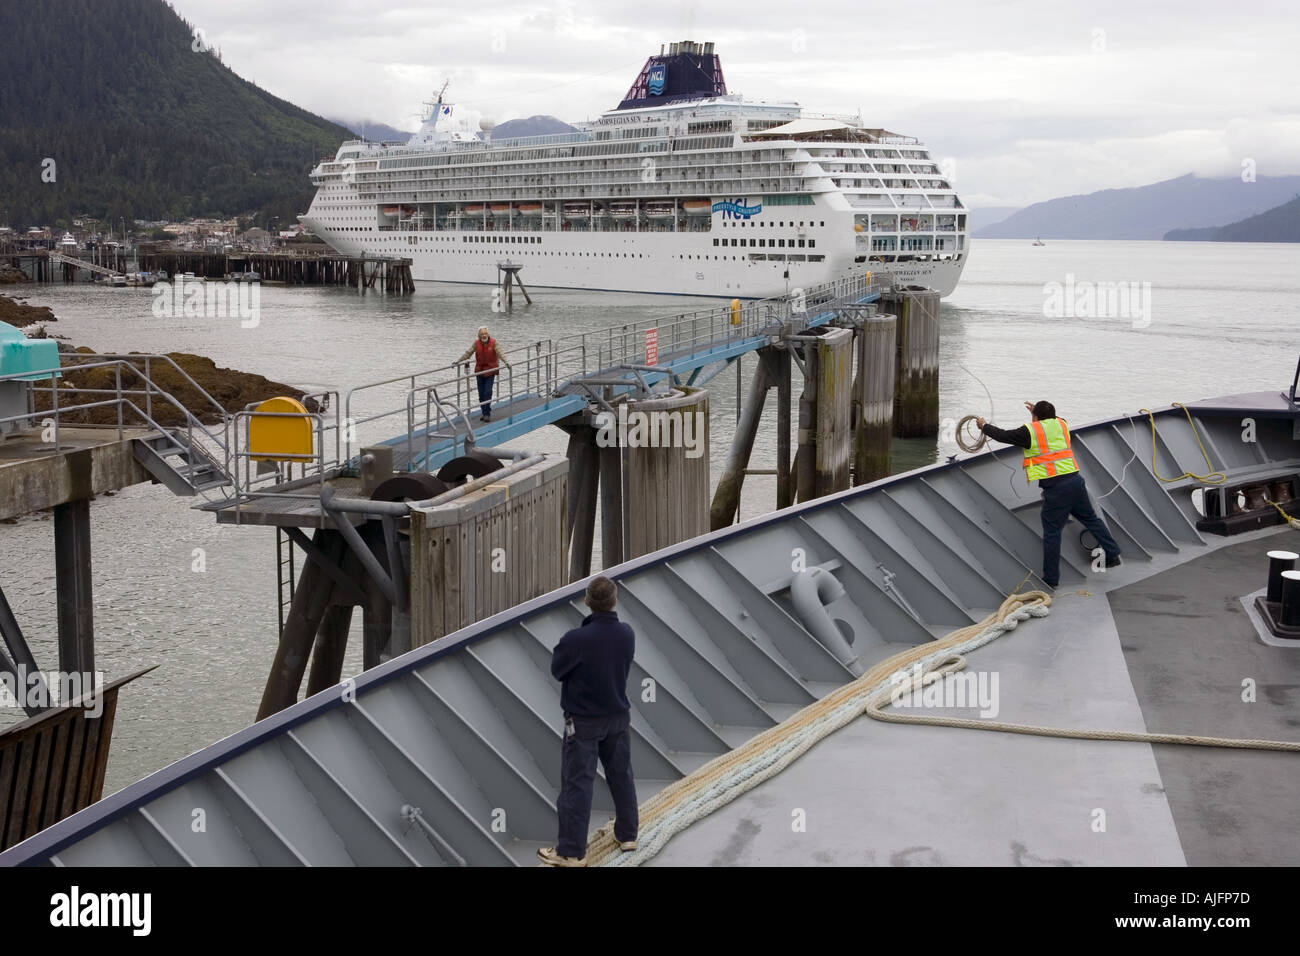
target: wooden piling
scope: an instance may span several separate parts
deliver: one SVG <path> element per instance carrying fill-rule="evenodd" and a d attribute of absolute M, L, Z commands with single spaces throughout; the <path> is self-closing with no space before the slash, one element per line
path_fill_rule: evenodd
<path fill-rule="evenodd" d="M 850 422 L 851 409 L 852 333 L 849 329 L 833 328 L 805 343 L 805 387 L 800 400 L 799 436 L 800 446 L 796 459 L 799 500 L 805 501 L 849 488 L 851 443 Z"/>
<path fill-rule="evenodd" d="M 859 486 L 891 475 L 891 452 L 893 429 L 896 347 L 896 319 L 893 315 L 877 315 L 867 317 L 855 333 L 857 348 L 857 376 L 853 388 L 854 421 L 853 483 Z"/>
<path fill-rule="evenodd" d="M 940 327 L 940 298 L 938 292 L 928 291 L 897 291 L 888 293 L 880 299 L 880 312 L 894 314 L 897 318 L 894 414 L 894 434 L 898 437 L 937 437 L 939 424 L 938 382 Z"/>
<path fill-rule="evenodd" d="M 626 495 L 624 502 L 627 534 L 624 561 L 703 534 L 709 530 L 709 395 L 706 389 L 679 387 L 665 397 L 628 403 L 627 445 L 624 460 Z M 635 430 L 639 424 L 645 430 L 639 437 Z M 615 563 L 607 556 L 604 562 L 606 567 Z"/>

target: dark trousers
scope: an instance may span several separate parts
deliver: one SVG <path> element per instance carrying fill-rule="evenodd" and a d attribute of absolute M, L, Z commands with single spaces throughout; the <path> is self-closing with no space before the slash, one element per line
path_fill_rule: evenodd
<path fill-rule="evenodd" d="M 477 378 L 477 386 L 479 399 L 483 416 L 490 417 L 491 411 L 491 401 L 494 383 L 496 379 L 496 374 L 489 375 L 479 375 Z"/>
<path fill-rule="evenodd" d="M 1059 584 L 1059 566 L 1061 534 L 1070 517 L 1075 517 L 1094 537 L 1109 560 L 1119 556 L 1120 550 L 1102 518 L 1095 511 L 1089 499 L 1084 478 L 1079 472 L 1041 480 L 1042 502 L 1041 518 L 1043 533 L 1043 582 L 1054 587 Z"/>
<path fill-rule="evenodd" d="M 635 840 L 638 832 L 638 808 L 630 756 L 630 718 L 627 713 L 614 716 L 594 718 L 567 715 L 562 748 L 561 787 L 557 802 L 558 832 L 556 851 L 560 856 L 580 858 L 586 855 L 592 797 L 598 757 L 605 772 L 606 780 L 615 804 L 616 813 L 614 835 L 619 842 Z"/>

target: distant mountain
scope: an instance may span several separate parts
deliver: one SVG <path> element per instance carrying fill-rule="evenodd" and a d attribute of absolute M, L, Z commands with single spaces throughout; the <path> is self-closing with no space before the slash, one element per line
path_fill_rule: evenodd
<path fill-rule="evenodd" d="M 987 228 L 1004 221 L 1024 207 L 984 207 L 970 210 L 970 221 L 973 229 Z"/>
<path fill-rule="evenodd" d="M 1300 189 L 1300 176 L 1262 177 L 1249 184 L 1239 178 L 1221 179 L 1201 178 L 1189 175 L 1140 187 L 1105 190 L 1089 194 L 1064 197 L 1031 205 L 1000 223 L 978 228 L 972 234 L 978 238 L 1028 239 L 1035 237 L 1066 239 L 1162 239 L 1169 230 L 1219 224 L 1260 213 L 1292 198 Z"/>
<path fill-rule="evenodd" d="M 309 205 L 314 190 L 307 175 L 311 166 L 352 134 L 343 128 L 278 98 L 239 77 L 221 62 L 216 51 L 162 0 L 60 0 L 56 9 L 39 9 L 28 3 L 0 3 L 0 217 L 19 227 L 50 223 L 85 213 L 105 221 L 156 220 L 255 213 L 260 220 L 275 214 L 286 226 Z"/>
<path fill-rule="evenodd" d="M 367 119 L 349 120 L 331 118 L 331 121 L 354 132 L 358 136 L 372 142 L 399 142 L 406 143 L 414 133 L 400 130 L 382 123 Z"/>
<path fill-rule="evenodd" d="M 575 128 L 553 116 L 547 115 L 536 115 L 523 119 L 517 119 L 505 121 L 496 126 L 491 133 L 492 139 L 501 139 L 575 132 Z"/>
<path fill-rule="evenodd" d="M 1183 240 L 1237 242 L 1300 242 L 1300 194 L 1295 199 L 1261 213 L 1224 226 L 1198 229 L 1176 229 L 1165 234 L 1164 240 Z"/>

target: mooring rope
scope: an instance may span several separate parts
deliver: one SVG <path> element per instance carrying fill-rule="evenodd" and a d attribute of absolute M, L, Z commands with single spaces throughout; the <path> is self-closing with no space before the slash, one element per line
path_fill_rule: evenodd
<path fill-rule="evenodd" d="M 739 747 L 720 756 L 651 797 L 641 806 L 637 851 L 621 853 L 612 831 L 612 822 L 600 828 L 587 847 L 588 866 L 636 866 L 658 854 L 673 836 L 782 771 L 818 742 L 864 714 L 877 720 L 1079 739 L 1112 740 L 1300 752 L 1300 742 L 1223 738 L 1193 735 L 1055 728 L 925 714 L 901 714 L 884 708 L 898 696 L 915 691 L 966 666 L 964 655 L 993 641 L 1030 618 L 1047 616 L 1053 599 L 1042 590 L 1010 595 L 993 614 L 976 624 L 955 630 L 941 640 L 909 648 L 873 666 L 865 673 Z"/>
<path fill-rule="evenodd" d="M 975 437 L 973 438 L 968 434 L 969 426 L 977 421 L 978 416 L 972 415 L 966 415 L 957 422 L 955 438 L 956 442 L 961 449 L 968 453 L 976 453 L 983 449 L 988 442 L 988 438 L 977 426 L 974 430 Z"/>

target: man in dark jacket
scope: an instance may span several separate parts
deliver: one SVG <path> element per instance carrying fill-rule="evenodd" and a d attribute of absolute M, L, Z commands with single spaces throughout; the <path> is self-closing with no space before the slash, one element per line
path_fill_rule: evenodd
<path fill-rule="evenodd" d="M 614 613 L 618 589 L 612 580 L 601 575 L 588 584 L 585 601 L 592 612 L 579 627 L 567 632 L 553 649 L 551 674 L 562 683 L 561 704 L 565 716 L 560 793 L 557 801 L 558 835 L 557 846 L 537 851 L 543 862 L 553 866 L 584 866 L 597 757 L 603 767 L 616 810 L 614 834 L 624 852 L 635 851 L 638 826 L 638 809 L 630 757 L 630 706 L 625 691 L 635 646 L 633 630 Z"/>
<path fill-rule="evenodd" d="M 1059 583 L 1059 563 L 1061 534 L 1070 517 L 1075 517 L 1093 536 L 1103 551 L 1107 569 L 1121 564 L 1120 549 L 1101 517 L 1095 511 L 1088 495 L 1085 481 L 1074 458 L 1068 425 L 1064 419 L 1058 418 L 1051 402 L 1024 403 L 1031 417 L 1030 424 L 1011 430 L 1001 429 L 977 417 L 975 421 L 985 435 L 998 441 L 1023 448 L 1027 481 L 1038 483 L 1042 493 L 1041 521 L 1043 532 L 1043 581 L 1054 589 Z"/>

